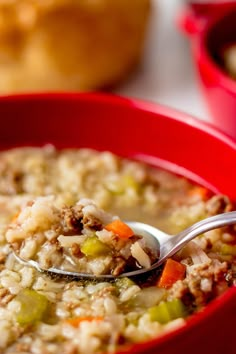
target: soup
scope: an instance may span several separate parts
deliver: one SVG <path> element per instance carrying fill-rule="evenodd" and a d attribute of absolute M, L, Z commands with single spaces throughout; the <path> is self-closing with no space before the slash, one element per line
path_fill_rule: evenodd
<path fill-rule="evenodd" d="M 67 251 L 76 259 L 85 261 L 85 267 L 95 256 L 100 259 L 107 256 L 106 250 L 96 253 L 99 248 L 96 243 L 104 229 L 119 239 L 119 231 L 106 227 L 116 220 L 136 220 L 148 223 L 173 234 L 206 217 L 235 209 L 227 196 L 213 194 L 208 190 L 191 182 L 185 178 L 139 162 L 121 158 L 110 153 L 84 149 L 57 150 L 49 145 L 42 148 L 17 148 L 0 153 L 0 241 L 1 245 L 0 252 L 1 269 L 0 278 L 1 317 L 0 324 L 0 348 L 6 353 L 55 353 L 72 354 L 106 352 L 115 352 L 120 348 L 158 336 L 185 324 L 190 316 L 204 307 L 234 284 L 236 247 L 235 228 L 231 226 L 207 232 L 194 240 L 164 264 L 163 268 L 143 278 L 116 277 L 113 281 L 78 280 L 67 278 L 54 277 L 18 262 L 11 250 L 22 250 L 26 256 L 38 257 L 46 243 L 50 255 L 43 259 L 52 265 L 65 256 L 62 242 L 66 242 Z M 82 246 L 80 236 L 85 236 L 84 243 L 88 235 L 83 232 L 85 224 L 95 241 L 92 245 Z M 86 224 L 90 220 L 85 213 L 76 215 L 76 210 L 92 205 L 89 216 L 97 222 Z M 139 265 L 145 267 L 141 260 L 132 255 Z M 152 262 L 154 256 L 143 247 Z M 126 259 L 122 252 L 118 257 Z M 133 243 L 141 241 L 136 237 Z"/>

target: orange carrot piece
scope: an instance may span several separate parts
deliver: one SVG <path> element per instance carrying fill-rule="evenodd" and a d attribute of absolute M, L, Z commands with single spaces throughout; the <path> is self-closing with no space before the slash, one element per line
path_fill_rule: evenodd
<path fill-rule="evenodd" d="M 199 196 L 203 201 L 207 201 L 205 200 L 209 199 L 210 195 L 210 191 L 207 189 L 203 187 L 199 186 L 196 186 L 189 191 L 189 195 L 194 196 Z"/>
<path fill-rule="evenodd" d="M 185 265 L 170 258 L 166 261 L 163 271 L 159 280 L 157 284 L 160 287 L 168 289 L 169 288 L 173 285 L 176 281 L 181 280 L 184 278 L 186 270 L 186 266 Z"/>
<path fill-rule="evenodd" d="M 74 327 L 79 327 L 79 325 L 83 322 L 87 321 L 88 322 L 96 321 L 98 322 L 103 320 L 103 318 L 101 317 L 97 317 L 90 316 L 86 317 L 78 317 L 72 318 L 65 320 L 65 324 L 66 323 Z"/>
<path fill-rule="evenodd" d="M 120 238 L 125 239 L 132 237 L 134 234 L 133 230 L 126 224 L 120 220 L 118 219 L 115 220 L 105 226 L 105 229 L 112 232 L 120 237 Z"/>

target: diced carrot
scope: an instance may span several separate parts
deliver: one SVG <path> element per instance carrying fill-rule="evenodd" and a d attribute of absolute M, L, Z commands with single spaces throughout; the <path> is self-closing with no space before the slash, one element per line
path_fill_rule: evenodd
<path fill-rule="evenodd" d="M 74 327 L 78 327 L 81 323 L 86 321 L 89 322 L 95 321 L 98 322 L 102 321 L 103 319 L 102 317 L 98 317 L 88 316 L 86 317 L 78 317 L 72 318 L 65 320 L 65 324 L 66 323 Z"/>
<path fill-rule="evenodd" d="M 105 226 L 105 229 L 112 232 L 117 235 L 121 238 L 126 239 L 132 237 L 134 234 L 133 230 L 126 224 L 120 220 L 118 219 L 115 220 Z"/>
<path fill-rule="evenodd" d="M 197 186 L 193 187 L 189 192 L 189 195 L 194 196 L 198 196 L 202 199 L 200 200 L 207 201 L 205 200 L 209 199 L 211 192 L 207 189 L 203 187 L 199 186 Z"/>
<path fill-rule="evenodd" d="M 185 277 L 186 267 L 185 265 L 170 258 L 166 261 L 163 271 L 159 280 L 157 284 L 160 287 L 169 289 L 176 281 L 181 280 Z"/>
<path fill-rule="evenodd" d="M 21 212 L 17 212 L 13 217 L 11 221 L 12 223 L 15 222 L 17 221 L 15 220 L 17 220 L 20 213 Z"/>

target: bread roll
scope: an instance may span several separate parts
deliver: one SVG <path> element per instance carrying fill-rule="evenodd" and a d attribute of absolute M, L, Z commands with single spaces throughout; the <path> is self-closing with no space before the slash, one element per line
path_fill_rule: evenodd
<path fill-rule="evenodd" d="M 0 94 L 6 94 L 20 92 L 45 91 L 78 91 L 99 89 L 113 85 L 126 77 L 129 72 L 133 69 L 141 55 L 150 9 L 150 0 L 0 0 Z"/>

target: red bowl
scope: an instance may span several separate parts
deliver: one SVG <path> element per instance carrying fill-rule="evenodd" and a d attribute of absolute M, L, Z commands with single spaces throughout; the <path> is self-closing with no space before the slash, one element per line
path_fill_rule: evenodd
<path fill-rule="evenodd" d="M 190 34 L 193 55 L 199 75 L 200 86 L 202 90 L 210 115 L 211 122 L 224 132 L 236 139 L 236 81 L 232 79 L 224 70 L 219 61 L 219 54 L 226 45 L 233 42 L 236 43 L 236 2 L 231 0 L 207 1 L 192 0 L 189 5 L 185 7 L 178 18 L 179 25 L 184 32 Z"/>
<path fill-rule="evenodd" d="M 0 148 L 4 149 L 17 146 L 28 145 L 40 146 L 46 143 L 53 143 L 57 148 L 68 147 L 88 147 L 100 150 L 109 150 L 119 155 L 143 160 L 163 167 L 199 182 L 217 192 L 225 193 L 236 201 L 236 190 L 235 186 L 236 174 L 235 164 L 236 160 L 236 144 L 228 137 L 206 124 L 191 117 L 164 107 L 132 99 L 96 94 L 47 94 L 43 95 L 31 95 L 4 97 L 0 97 L 0 115 L 1 119 L 0 140 Z M 195 354 L 204 353 L 213 354 L 220 353 L 234 354 L 236 350 L 233 346 L 235 334 L 234 324 L 236 316 L 236 287 L 233 287 L 220 297 L 212 302 L 207 308 L 189 319 L 186 325 L 166 335 L 147 342 L 139 344 L 119 353 L 137 353 L 180 354 L 184 353 Z"/>

